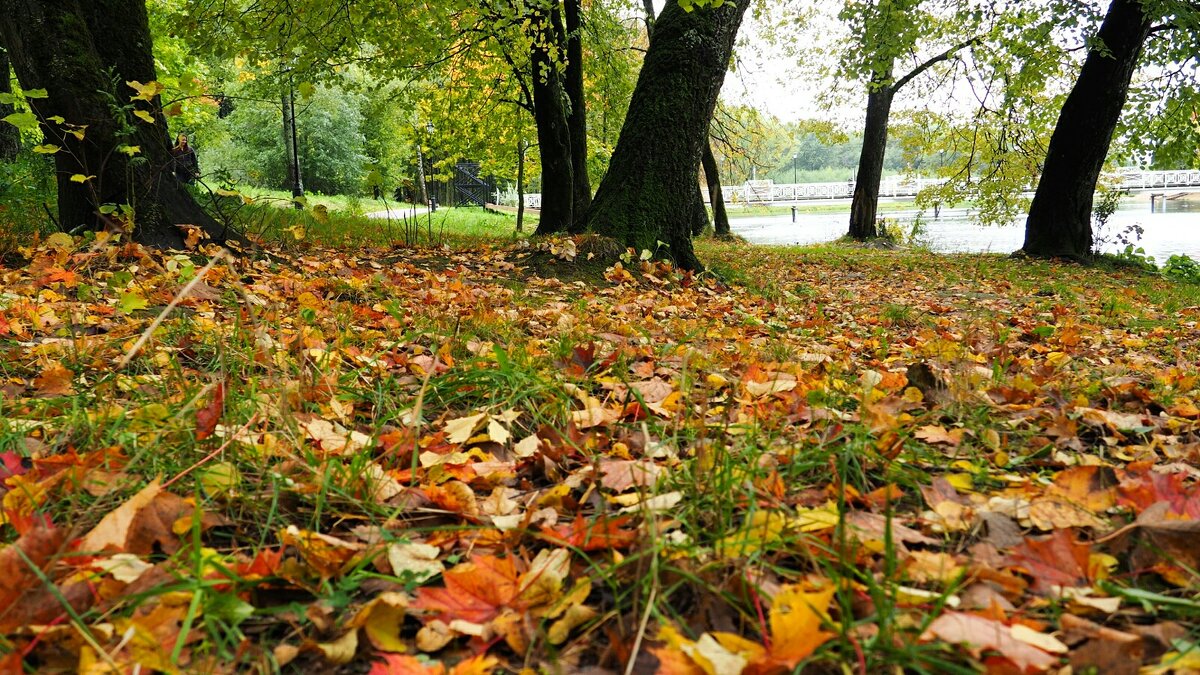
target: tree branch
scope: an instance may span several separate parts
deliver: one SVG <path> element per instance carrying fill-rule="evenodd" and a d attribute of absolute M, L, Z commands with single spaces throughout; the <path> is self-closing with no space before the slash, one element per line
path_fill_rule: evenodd
<path fill-rule="evenodd" d="M 967 47 L 976 44 L 981 41 L 982 36 L 977 36 L 970 39 L 952 46 L 943 52 L 932 57 L 916 67 L 907 74 L 894 82 L 890 88 L 893 95 L 912 80 L 936 64 L 947 60 L 958 52 Z"/>

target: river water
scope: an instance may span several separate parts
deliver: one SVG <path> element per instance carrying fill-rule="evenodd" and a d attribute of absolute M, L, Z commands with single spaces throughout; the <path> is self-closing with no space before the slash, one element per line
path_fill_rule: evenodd
<path fill-rule="evenodd" d="M 1137 244 L 1160 265 L 1172 255 L 1181 254 L 1200 260 L 1200 199 L 1180 199 L 1158 204 L 1152 214 L 1148 196 L 1127 200 L 1109 219 L 1104 232 L 1114 235 L 1133 225 L 1139 225 L 1145 230 Z M 1022 247 L 1024 236 L 1024 217 L 1010 225 L 987 227 L 977 225 L 968 209 L 943 209 L 936 220 L 929 211 L 921 215 L 926 231 L 919 239 L 939 252 L 977 252 L 1010 253 Z M 844 212 L 816 214 L 798 214 L 793 224 L 791 215 L 741 217 L 731 208 L 730 223 L 733 232 L 756 244 L 806 244 L 832 241 L 844 235 L 848 226 L 849 204 Z M 919 211 L 887 211 L 880 216 L 899 221 L 906 234 Z M 1118 252 L 1125 247 L 1114 242 L 1103 247 L 1106 252 Z"/>

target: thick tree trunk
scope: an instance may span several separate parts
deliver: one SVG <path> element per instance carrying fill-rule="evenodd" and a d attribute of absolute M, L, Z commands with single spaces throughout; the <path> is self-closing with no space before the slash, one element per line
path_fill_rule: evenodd
<path fill-rule="evenodd" d="M 872 82 L 869 92 L 863 142 L 853 196 L 848 236 L 860 241 L 878 236 L 877 219 L 878 202 L 888 136 L 888 124 L 894 91 L 888 84 L 892 74 L 888 73 Z"/>
<path fill-rule="evenodd" d="M 600 185 L 587 216 L 588 229 L 616 238 L 640 251 L 644 249 L 658 252 L 658 242 L 666 242 L 669 256 L 683 269 L 702 268 L 692 249 L 690 207 L 698 190 L 699 166 L 715 105 L 728 67 L 734 41 L 749 0 L 727 0 L 720 6 L 684 11 L 675 0 L 669 0 L 655 23 L 649 46 L 608 171 Z"/>
<path fill-rule="evenodd" d="M 1094 48 L 1089 52 L 1076 83 L 1064 104 L 1049 144 L 1047 158 L 1028 216 L 1023 251 L 1029 255 L 1083 257 L 1090 254 L 1093 242 L 1091 220 L 1095 189 L 1128 93 L 1129 85 L 1152 24 L 1140 0 L 1113 0 L 1097 36 L 1103 47 Z"/>
<path fill-rule="evenodd" d="M 704 202 L 703 195 L 703 190 L 697 182 L 695 192 L 695 196 L 692 206 L 692 216 L 691 235 L 694 237 L 702 235 L 706 231 L 710 229 L 711 225 Z"/>
<path fill-rule="evenodd" d="M 710 198 L 710 202 L 713 212 L 713 222 L 715 234 L 720 237 L 726 237 L 730 235 L 731 231 L 723 196 L 722 187 L 716 160 L 713 152 L 711 138 L 703 147 L 702 166 L 706 179 Z"/>
<path fill-rule="evenodd" d="M 121 105 L 135 94 L 126 81 L 150 82 L 156 79 L 145 0 L 0 0 L 0 32 L 21 85 L 24 89 L 45 88 L 50 96 L 32 102 L 48 142 L 63 147 L 55 156 L 58 190 L 59 221 L 64 228 L 113 226 L 112 219 L 99 213 L 102 204 L 133 205 L 136 214 L 133 237 L 144 244 L 163 247 L 184 247 L 184 234 L 177 225 L 187 224 L 200 227 L 219 242 L 236 236 L 211 219 L 172 174 L 171 145 L 158 99 L 134 102 L 137 108 L 153 118 L 152 124 L 125 112 L 113 112 L 107 92 Z M 67 124 L 87 125 L 82 141 L 67 132 L 67 128 L 50 119 L 60 115 Z M 131 158 L 117 148 L 136 145 L 140 151 Z M 93 176 L 81 183 L 70 180 L 74 175 Z"/>
<path fill-rule="evenodd" d="M 19 130 L 11 124 L 0 122 L 0 161 L 14 161 L 20 149 L 20 141 Z M 11 94 L 11 79 L 8 55 L 4 48 L 0 45 L 0 94 Z M 0 120 L 14 112 L 13 105 L 0 102 Z"/>
<path fill-rule="evenodd" d="M 536 33 L 532 52 L 534 113 L 542 168 L 541 194 L 542 200 L 539 224 L 535 234 L 542 235 L 565 231 L 573 224 L 575 187 L 568 113 L 568 99 L 564 89 L 560 65 L 550 53 L 550 45 L 562 45 L 559 10 L 555 7 L 547 14 L 535 15 L 533 22 Z"/>
<path fill-rule="evenodd" d="M 572 175 L 574 183 L 573 218 L 580 219 L 590 204 L 592 196 L 588 170 L 587 122 L 584 80 L 582 34 L 581 0 L 564 0 L 564 15 L 566 27 L 566 49 L 567 61 L 564 74 L 564 83 L 570 106 L 568 121 L 571 147 Z"/>

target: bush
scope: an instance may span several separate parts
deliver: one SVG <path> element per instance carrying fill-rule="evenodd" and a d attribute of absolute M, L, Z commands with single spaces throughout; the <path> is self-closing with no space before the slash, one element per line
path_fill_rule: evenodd
<path fill-rule="evenodd" d="M 53 210 L 56 203 L 56 187 L 54 182 L 53 163 L 48 157 L 22 153 L 14 162 L 0 162 L 0 253 L 8 251 L 19 245 L 27 244 L 34 233 L 54 230 L 53 223 L 46 213 L 46 206 Z"/>
<path fill-rule="evenodd" d="M 1186 255 L 1173 255 L 1167 260 L 1162 269 L 1164 276 L 1178 281 L 1196 284 L 1200 284 L 1200 264 Z"/>

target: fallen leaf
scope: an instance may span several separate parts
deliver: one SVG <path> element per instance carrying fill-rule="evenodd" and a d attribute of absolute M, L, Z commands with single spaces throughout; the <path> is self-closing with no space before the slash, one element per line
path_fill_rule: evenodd
<path fill-rule="evenodd" d="M 927 642 L 937 639 L 952 644 L 962 644 L 974 657 L 979 658 L 985 650 L 996 651 L 1021 673 L 1029 674 L 1045 672 L 1059 663 L 1058 658 L 1026 642 L 1014 638 L 1010 627 L 998 621 L 971 614 L 956 612 L 946 612 L 934 620 L 920 639 Z"/>

